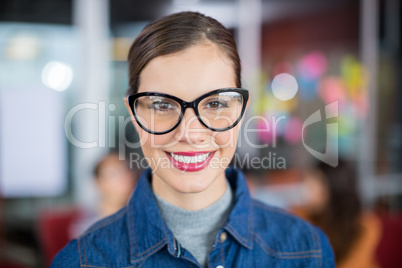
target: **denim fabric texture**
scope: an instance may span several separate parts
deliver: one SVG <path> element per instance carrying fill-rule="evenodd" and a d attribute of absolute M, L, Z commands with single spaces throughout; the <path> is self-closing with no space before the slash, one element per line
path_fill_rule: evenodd
<path fill-rule="evenodd" d="M 252 199 L 249 193 L 244 176 L 240 171 L 229 167 L 226 171 L 226 176 L 232 188 L 234 195 L 234 203 L 233 208 L 226 223 L 216 235 L 214 246 L 209 255 L 208 267 L 279 267 L 283 268 L 310 267 L 335 267 L 334 256 L 328 240 L 321 230 L 298 218 L 280 209 L 269 206 Z M 166 224 L 162 219 L 153 194 L 150 182 L 152 177 L 152 171 L 148 168 L 141 177 L 136 189 L 127 206 L 115 214 L 96 223 L 78 238 L 72 241 L 62 250 L 58 254 L 53 261 L 51 267 L 196 267 L 202 267 L 191 254 L 177 242 Z"/>

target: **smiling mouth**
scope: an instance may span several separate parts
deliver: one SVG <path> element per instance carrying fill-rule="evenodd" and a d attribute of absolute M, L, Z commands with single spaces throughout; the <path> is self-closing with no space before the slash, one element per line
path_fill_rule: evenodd
<path fill-rule="evenodd" d="M 170 156 L 175 160 L 182 163 L 187 164 L 196 163 L 200 163 L 206 160 L 211 153 L 200 154 L 192 156 L 188 156 L 179 154 L 169 153 Z"/>
<path fill-rule="evenodd" d="M 215 152 L 180 152 L 174 153 L 170 152 L 166 152 L 167 156 L 174 166 L 180 170 L 185 171 L 191 171 L 189 172 L 197 171 L 201 170 L 207 167 Z"/>

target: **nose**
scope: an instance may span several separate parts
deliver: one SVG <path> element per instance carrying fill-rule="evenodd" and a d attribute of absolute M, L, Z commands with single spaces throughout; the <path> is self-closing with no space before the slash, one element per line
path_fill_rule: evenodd
<path fill-rule="evenodd" d="M 194 109 L 190 108 L 185 110 L 185 112 L 176 132 L 175 137 L 177 141 L 184 142 L 195 145 L 199 144 L 203 144 L 207 140 L 210 130 L 205 127 L 199 120 L 196 115 Z"/>

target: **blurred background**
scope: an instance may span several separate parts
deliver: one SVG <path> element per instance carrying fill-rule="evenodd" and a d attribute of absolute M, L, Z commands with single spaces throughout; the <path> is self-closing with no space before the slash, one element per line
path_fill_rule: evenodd
<path fill-rule="evenodd" d="M 180 11 L 198 11 L 215 18 L 232 31 L 237 43 L 243 66 L 243 87 L 250 89 L 251 101 L 242 128 L 236 156 L 232 164 L 244 170 L 253 195 L 264 202 L 282 207 L 320 226 L 328 235 L 334 248 L 339 267 L 402 267 L 402 259 L 398 251 L 402 237 L 402 80 L 401 20 L 402 0 L 288 0 L 68 0 L 1 0 L 0 8 L 0 267 L 47 267 L 58 250 L 95 220 L 111 213 L 127 200 L 115 200 L 107 190 L 124 183 L 132 191 L 137 177 L 145 166 L 141 159 L 138 139 L 122 100 L 128 87 L 127 54 L 132 42 L 145 25 L 158 17 Z M 127 167 L 132 174 L 133 181 L 127 180 Z"/>

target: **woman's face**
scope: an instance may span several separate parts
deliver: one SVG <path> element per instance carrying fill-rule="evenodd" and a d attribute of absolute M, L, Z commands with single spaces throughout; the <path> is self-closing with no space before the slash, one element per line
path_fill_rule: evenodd
<path fill-rule="evenodd" d="M 139 127 L 134 120 L 134 124 L 139 134 L 144 155 L 153 171 L 153 184 L 154 190 L 173 193 L 197 193 L 205 191 L 222 192 L 225 188 L 225 176 L 224 172 L 234 154 L 238 135 L 239 125 L 227 131 L 221 132 L 215 132 L 204 127 L 198 120 L 193 109 L 189 108 L 185 112 L 183 119 L 176 129 L 166 134 L 160 135 L 150 134 Z M 173 95 L 185 101 L 192 101 L 204 94 L 216 89 L 230 87 L 236 87 L 234 70 L 231 63 L 221 52 L 217 46 L 207 43 L 193 46 L 181 52 L 155 58 L 144 68 L 140 76 L 140 83 L 138 92 L 158 92 Z M 199 153 L 209 155 L 207 159 L 196 165 L 187 165 L 179 162 L 186 157 L 191 157 Z M 201 161 L 202 156 L 195 161 Z"/>

